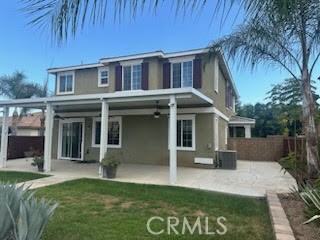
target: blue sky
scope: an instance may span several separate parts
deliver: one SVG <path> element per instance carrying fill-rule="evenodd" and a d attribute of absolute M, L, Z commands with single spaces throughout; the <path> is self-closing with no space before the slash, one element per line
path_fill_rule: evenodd
<path fill-rule="evenodd" d="M 155 15 L 151 12 L 146 11 L 142 14 L 138 14 L 136 19 L 125 18 L 119 23 L 115 23 L 111 16 L 103 26 L 90 26 L 78 34 L 75 39 L 70 39 L 60 47 L 53 45 L 49 33 L 45 31 L 39 31 L 35 27 L 27 26 L 28 19 L 20 10 L 19 0 L 0 1 L 0 75 L 11 74 L 16 70 L 23 71 L 27 76 L 29 81 L 42 82 L 47 77 L 46 68 L 73 65 L 84 63 L 93 63 L 104 57 L 117 56 L 159 50 L 167 52 L 193 49 L 205 47 L 212 41 L 232 31 L 236 24 L 232 24 L 234 19 L 230 20 L 220 28 L 220 22 L 212 17 L 212 5 L 210 5 L 198 15 L 192 16 L 175 16 L 175 10 L 166 5 L 160 7 Z M 245 103 L 254 103 L 263 101 L 272 84 L 278 83 L 290 76 L 283 70 L 262 66 L 252 72 L 249 68 L 238 68 L 237 63 L 229 60 L 230 69 L 241 97 L 240 102 Z M 242 19 L 239 15 L 235 22 L 241 22 Z M 315 73 L 319 74 L 319 69 L 316 69 Z M 54 86 L 51 79 L 51 88 Z"/>

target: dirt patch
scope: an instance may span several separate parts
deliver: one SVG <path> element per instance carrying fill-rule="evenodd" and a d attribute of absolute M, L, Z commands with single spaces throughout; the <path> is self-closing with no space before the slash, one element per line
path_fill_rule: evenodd
<path fill-rule="evenodd" d="M 204 217 L 209 216 L 207 214 L 200 210 L 198 210 L 194 212 L 193 215 L 193 216 L 198 217 Z"/>
<path fill-rule="evenodd" d="M 307 224 L 301 224 L 307 220 L 307 219 L 304 214 L 304 209 L 305 211 L 306 207 L 303 201 L 297 195 L 292 193 L 293 194 L 279 194 L 279 198 L 283 208 L 289 220 L 292 229 L 297 240 L 320 240 L 320 227 L 317 225 L 313 223 Z"/>
<path fill-rule="evenodd" d="M 195 211 L 193 210 L 195 209 L 190 209 L 185 207 L 179 208 L 173 206 L 166 202 L 162 201 L 156 203 L 157 207 L 155 207 L 152 209 L 152 213 L 156 215 L 159 214 L 164 214 L 168 216 L 181 216 L 200 217 L 204 217 L 208 216 L 208 214 L 199 209 Z"/>
<path fill-rule="evenodd" d="M 126 202 L 122 202 L 120 206 L 122 207 L 120 208 L 128 209 L 129 208 L 134 204 L 136 203 L 132 201 L 124 201 Z"/>
<path fill-rule="evenodd" d="M 108 195 L 104 195 L 104 201 L 106 210 L 107 209 L 112 209 L 116 203 L 117 203 L 121 200 L 117 197 L 116 197 Z"/>

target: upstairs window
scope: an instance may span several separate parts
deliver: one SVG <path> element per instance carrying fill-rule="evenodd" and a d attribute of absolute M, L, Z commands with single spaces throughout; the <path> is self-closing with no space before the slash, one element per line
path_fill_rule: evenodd
<path fill-rule="evenodd" d="M 57 76 L 57 94 L 69 94 L 74 92 L 74 72 L 65 72 L 63 73 L 59 73 Z"/>
<path fill-rule="evenodd" d="M 171 88 L 191 87 L 192 87 L 193 83 L 193 61 L 186 61 L 182 62 L 172 63 L 172 77 Z"/>
<path fill-rule="evenodd" d="M 139 64 L 135 65 L 123 66 L 123 75 L 122 73 L 123 78 L 123 82 L 122 87 L 123 85 L 123 90 L 136 90 L 141 89 L 141 75 L 142 77 L 141 71 L 142 69 L 141 64 Z"/>
<path fill-rule="evenodd" d="M 225 103 L 226 101 L 226 107 L 232 109 L 233 107 L 233 91 L 231 86 L 228 80 L 226 83 L 226 91 L 225 95 L 226 93 L 225 99 L 226 97 Z"/>
<path fill-rule="evenodd" d="M 108 68 L 99 68 L 98 73 L 98 87 L 105 87 L 109 85 L 109 72 Z"/>

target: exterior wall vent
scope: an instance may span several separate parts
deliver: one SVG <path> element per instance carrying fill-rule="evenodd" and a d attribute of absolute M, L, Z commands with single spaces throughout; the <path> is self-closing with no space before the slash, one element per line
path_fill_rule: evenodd
<path fill-rule="evenodd" d="M 199 164 L 213 165 L 213 158 L 207 158 L 195 157 L 194 159 L 194 163 Z"/>

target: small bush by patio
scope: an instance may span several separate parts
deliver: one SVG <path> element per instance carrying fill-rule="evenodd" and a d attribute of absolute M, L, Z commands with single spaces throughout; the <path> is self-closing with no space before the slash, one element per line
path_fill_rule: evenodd
<path fill-rule="evenodd" d="M 110 178 L 115 178 L 116 176 L 117 168 L 120 164 L 120 160 L 118 159 L 113 155 L 108 154 L 102 159 L 101 164 L 101 165 L 103 169 L 103 177 Z"/>
<path fill-rule="evenodd" d="M 33 159 L 33 160 L 31 164 L 32 166 L 36 166 L 37 167 L 39 172 L 43 172 L 44 170 L 44 156 L 42 155 L 38 156 L 34 156 Z"/>

